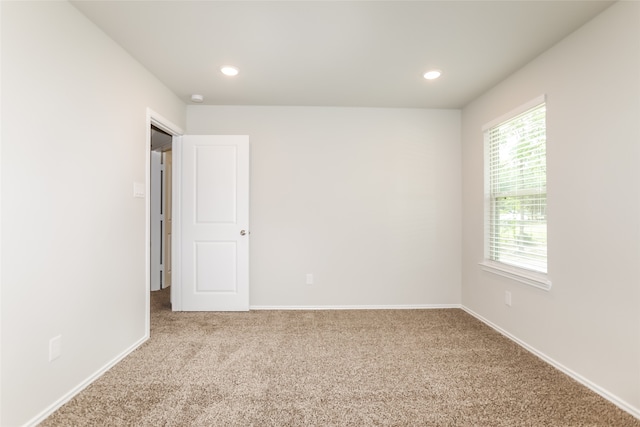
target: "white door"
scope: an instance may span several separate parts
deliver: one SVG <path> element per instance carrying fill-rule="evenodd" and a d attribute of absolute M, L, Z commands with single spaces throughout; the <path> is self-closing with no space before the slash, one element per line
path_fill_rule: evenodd
<path fill-rule="evenodd" d="M 249 147 L 248 136 L 200 136 L 186 135 L 181 138 L 179 160 L 174 146 L 174 174 L 179 161 L 180 184 L 179 195 L 174 192 L 174 198 L 179 197 L 179 214 L 174 216 L 174 226 L 180 225 L 180 242 L 179 273 L 174 270 L 174 287 L 177 283 L 175 275 L 180 274 L 179 298 L 173 302 L 175 311 L 245 311 L 249 309 Z"/>
<path fill-rule="evenodd" d="M 150 219 L 151 223 L 150 236 L 150 241 L 151 245 L 150 252 L 150 281 L 151 291 L 157 291 L 163 289 L 164 276 L 163 272 L 164 268 L 164 259 L 163 255 L 164 249 L 162 239 L 162 232 L 164 224 L 162 200 L 163 188 L 163 175 L 164 167 L 162 163 L 162 153 L 158 151 L 151 151 L 150 156 L 150 175 L 151 179 L 150 190 Z"/>
<path fill-rule="evenodd" d="M 164 174 L 163 175 L 163 187 L 164 191 L 163 195 L 164 233 L 163 258 L 163 271 L 164 273 L 163 288 L 171 286 L 172 264 L 172 191 L 172 151 L 168 150 L 163 153 Z"/>

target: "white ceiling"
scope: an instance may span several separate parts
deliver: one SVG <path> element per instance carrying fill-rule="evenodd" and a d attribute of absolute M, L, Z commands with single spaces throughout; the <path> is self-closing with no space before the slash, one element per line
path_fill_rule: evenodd
<path fill-rule="evenodd" d="M 193 93 L 204 95 L 206 105 L 265 105 L 460 108 L 572 32 L 610 5 L 611 1 L 573 0 L 497 1 L 214 1 L 73 1 L 74 5 L 187 103 Z M 225 64 L 237 65 L 241 73 L 233 79 L 222 75 L 218 69 Z M 421 75 L 430 68 L 442 69 L 443 76 L 435 81 L 426 81 Z"/>

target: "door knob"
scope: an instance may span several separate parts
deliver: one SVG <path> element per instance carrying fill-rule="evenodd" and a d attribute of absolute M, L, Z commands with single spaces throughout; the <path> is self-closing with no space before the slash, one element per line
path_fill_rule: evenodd
<path fill-rule="evenodd" d="M 246 230 L 241 230 L 240 233 L 241 236 L 245 236 L 247 234 Z"/>

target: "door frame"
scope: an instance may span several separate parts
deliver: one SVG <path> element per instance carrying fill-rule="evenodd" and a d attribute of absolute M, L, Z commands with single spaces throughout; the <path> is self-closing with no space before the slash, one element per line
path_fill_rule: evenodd
<path fill-rule="evenodd" d="M 181 128 L 151 109 L 147 107 L 146 119 L 145 160 L 145 270 L 145 322 L 146 340 L 150 335 L 150 303 L 151 281 L 150 273 L 151 255 L 151 206 L 150 199 L 151 177 L 151 124 L 172 136 L 172 147 L 175 148 L 184 132 Z M 179 227 L 173 227 L 172 234 L 172 249 L 173 253 L 172 262 L 172 270 L 173 274 L 171 290 L 172 298 L 174 297 L 174 288 L 180 288 L 179 278 L 176 274 L 175 268 L 180 260 L 179 253 L 175 252 L 176 244 L 180 242 Z M 179 219 L 176 215 L 176 200 L 179 200 L 179 194 L 174 193 L 172 212 L 173 222 L 179 224 Z M 172 184 L 176 189 L 176 180 L 179 175 L 174 168 L 172 175 Z"/>

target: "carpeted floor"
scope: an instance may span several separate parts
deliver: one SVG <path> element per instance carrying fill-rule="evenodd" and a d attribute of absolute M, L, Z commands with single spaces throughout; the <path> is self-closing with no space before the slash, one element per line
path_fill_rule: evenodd
<path fill-rule="evenodd" d="M 631 416 L 511 342 L 461 310 L 254 311 L 246 313 L 172 313 L 166 290 L 152 293 L 151 339 L 46 420 L 41 426 L 568 426 L 640 426 L 640 421 Z"/>

